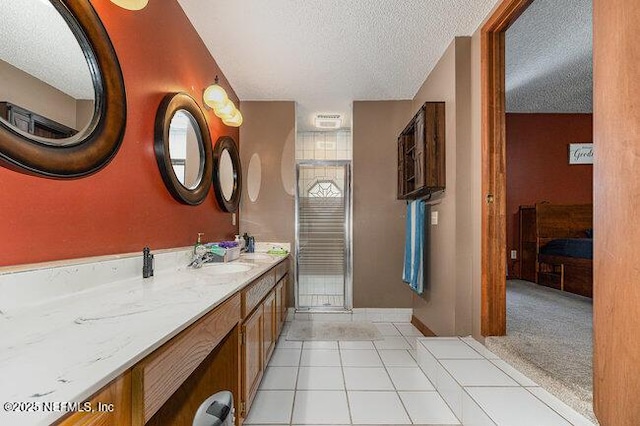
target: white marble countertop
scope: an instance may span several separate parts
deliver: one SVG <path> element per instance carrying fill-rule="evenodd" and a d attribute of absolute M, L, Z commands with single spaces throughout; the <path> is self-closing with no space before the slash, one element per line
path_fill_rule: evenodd
<path fill-rule="evenodd" d="M 0 412 L 0 424 L 23 425 L 38 425 L 49 424 L 63 416 L 65 412 L 43 412 L 43 402 L 82 402 L 215 307 L 282 260 L 282 256 L 259 255 L 256 259 L 245 256 L 235 261 L 252 265 L 250 271 L 216 276 L 206 266 L 195 270 L 184 266 L 171 270 L 156 270 L 156 276 L 146 279 L 136 277 L 92 287 L 43 303 L 10 312 L 0 311 L 0 403 L 4 404 Z"/>

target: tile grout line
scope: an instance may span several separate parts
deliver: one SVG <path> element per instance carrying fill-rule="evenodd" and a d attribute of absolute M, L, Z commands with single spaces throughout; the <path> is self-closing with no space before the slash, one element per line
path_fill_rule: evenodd
<path fill-rule="evenodd" d="M 338 354 L 340 362 L 340 369 L 342 374 L 342 378 L 344 387 L 345 397 L 346 400 L 350 424 L 353 425 L 353 418 L 351 410 L 349 395 L 346 384 L 346 378 L 344 370 L 344 364 L 342 358 L 342 349 L 340 345 L 340 342 L 338 340 Z"/>
<path fill-rule="evenodd" d="M 289 425 L 293 424 L 293 419 L 295 407 L 297 393 L 297 389 L 300 371 L 300 367 L 302 355 L 302 351 L 304 346 L 304 340 L 300 348 L 300 353 L 298 361 L 296 376 L 296 378 L 294 386 L 294 391 L 290 416 L 290 420 Z"/>
<path fill-rule="evenodd" d="M 535 393 L 531 392 L 529 388 L 535 388 L 532 386 L 528 387 L 522 386 L 524 389 L 556 413 L 565 420 L 570 423 L 572 422 L 564 415 L 557 410 L 552 407 L 539 397 Z M 575 413 L 593 425 L 593 422 L 586 417 L 569 406 L 550 392 L 540 386 L 535 386 L 541 389 L 553 396 Z"/>
<path fill-rule="evenodd" d="M 388 370 L 386 365 L 382 359 L 381 354 L 380 356 L 379 349 L 374 345 L 375 349 L 378 356 L 379 357 L 385 371 L 393 387 L 395 393 L 403 408 L 406 415 L 409 420 L 410 424 L 415 424 L 408 411 L 404 403 L 404 402 L 400 396 L 396 386 L 391 377 Z M 394 324 L 394 328 L 398 329 L 396 328 Z"/>

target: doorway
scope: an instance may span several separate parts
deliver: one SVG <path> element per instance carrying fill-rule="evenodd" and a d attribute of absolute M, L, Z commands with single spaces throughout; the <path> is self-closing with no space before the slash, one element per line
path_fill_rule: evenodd
<path fill-rule="evenodd" d="M 351 182 L 350 161 L 324 161 L 312 160 L 299 162 L 296 166 L 296 268 L 295 292 L 296 309 L 306 311 L 343 311 L 351 308 Z"/>

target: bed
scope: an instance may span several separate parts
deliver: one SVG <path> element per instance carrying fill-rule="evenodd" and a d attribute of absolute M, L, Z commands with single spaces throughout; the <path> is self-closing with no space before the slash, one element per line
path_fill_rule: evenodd
<path fill-rule="evenodd" d="M 559 205 L 543 203 L 533 206 L 520 206 L 521 273 L 524 279 L 528 279 L 542 285 L 592 298 L 593 278 L 593 241 L 592 237 L 593 209 L 591 204 L 579 205 Z"/>

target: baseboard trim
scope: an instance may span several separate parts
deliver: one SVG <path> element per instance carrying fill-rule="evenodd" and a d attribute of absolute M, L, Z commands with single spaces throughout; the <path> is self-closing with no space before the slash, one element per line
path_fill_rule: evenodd
<path fill-rule="evenodd" d="M 415 326 L 424 336 L 429 337 L 437 337 L 435 333 L 431 330 L 421 321 L 414 315 L 412 315 L 411 320 L 411 324 Z"/>

